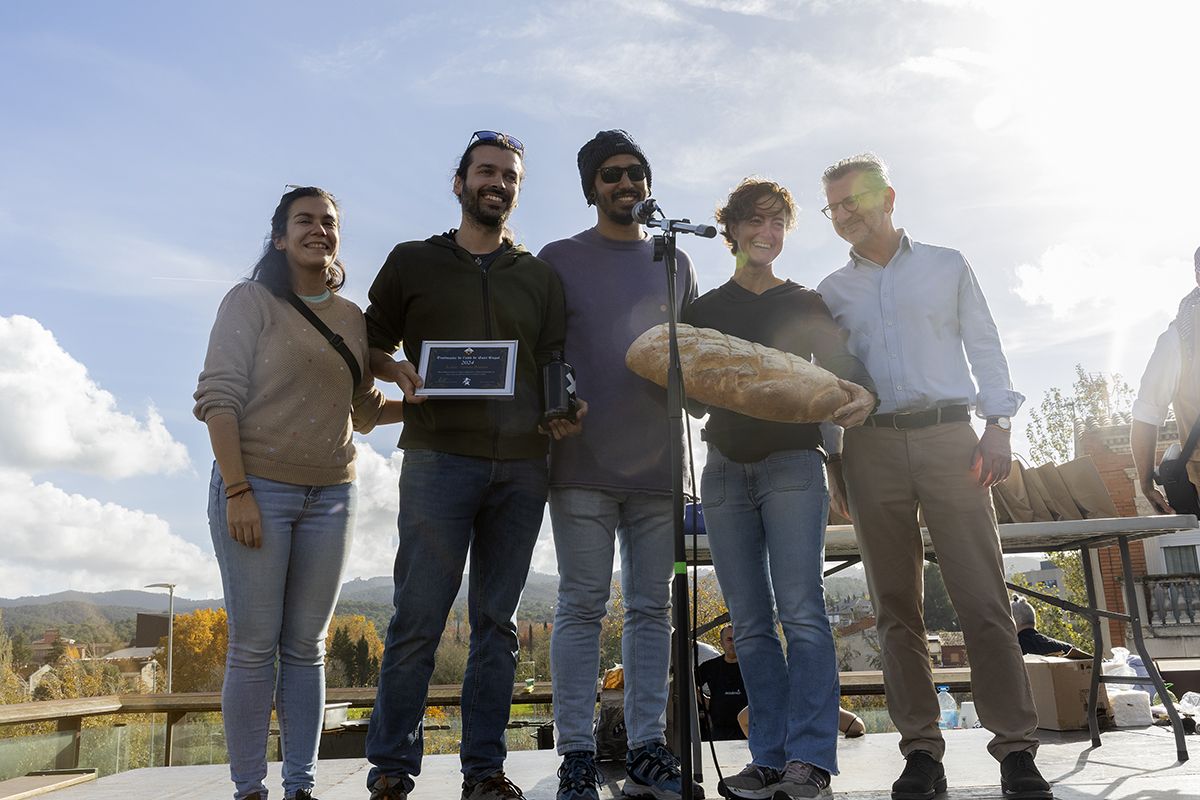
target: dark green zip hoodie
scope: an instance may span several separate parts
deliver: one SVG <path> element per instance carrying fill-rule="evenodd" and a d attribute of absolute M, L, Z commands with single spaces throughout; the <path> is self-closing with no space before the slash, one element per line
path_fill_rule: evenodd
<path fill-rule="evenodd" d="M 398 244 L 390 253 L 368 293 L 370 304 L 365 313 L 370 347 L 393 353 L 402 342 L 405 359 L 417 365 L 424 340 L 518 340 L 513 399 L 466 399 L 432 398 L 419 405 L 406 404 L 400 448 L 429 449 L 461 455 L 501 459 L 545 457 L 549 439 L 536 431 L 541 415 L 541 366 L 549 361 L 553 352 L 563 350 L 565 325 L 563 291 L 554 269 L 519 245 L 513 245 L 483 270 L 474 256 L 454 242 L 454 230 L 427 240 Z"/>

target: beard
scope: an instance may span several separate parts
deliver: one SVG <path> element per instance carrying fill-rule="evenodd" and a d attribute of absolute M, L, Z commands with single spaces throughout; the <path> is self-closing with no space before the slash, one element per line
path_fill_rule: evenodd
<path fill-rule="evenodd" d="M 636 203 L 646 197 L 639 189 L 629 189 L 616 194 L 608 195 L 597 192 L 596 197 L 597 209 L 613 222 L 619 225 L 633 225 L 632 206 L 625 208 L 618 204 L 627 198 L 632 199 Z"/>
<path fill-rule="evenodd" d="M 486 228 L 500 228 L 504 226 L 513 209 L 513 204 L 511 195 L 491 189 L 481 189 L 475 192 L 463 191 L 460 197 L 460 202 L 464 212 L 480 225 Z M 495 211 L 482 205 L 479 198 L 484 191 L 505 195 L 508 199 L 506 204 L 500 211 Z"/>

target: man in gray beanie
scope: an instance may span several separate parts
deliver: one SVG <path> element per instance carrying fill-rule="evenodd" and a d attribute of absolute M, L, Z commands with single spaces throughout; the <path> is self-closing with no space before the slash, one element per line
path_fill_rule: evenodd
<path fill-rule="evenodd" d="M 1039 632 L 1036 627 L 1037 623 L 1036 609 L 1023 597 L 1014 594 L 1011 607 L 1018 640 L 1023 654 L 1065 657 L 1075 659 L 1090 659 L 1092 655 L 1076 648 L 1068 642 L 1055 639 Z"/>
<path fill-rule="evenodd" d="M 594 762 L 596 746 L 592 728 L 600 663 L 599 639 L 609 597 L 615 547 L 619 544 L 624 607 L 623 652 L 626 724 L 628 741 L 626 795 L 672 800 L 682 792 L 679 762 L 666 746 L 665 729 L 670 647 L 670 585 L 674 563 L 670 444 L 667 432 L 665 391 L 631 373 L 624 365 L 624 352 L 640 333 L 667 320 L 665 268 L 653 262 L 653 240 L 632 217 L 633 205 L 650 195 L 651 165 L 639 145 L 623 130 L 601 131 L 578 151 L 578 163 L 585 200 L 596 207 L 596 226 L 546 246 L 539 255 L 561 278 L 567 312 L 566 360 L 576 368 L 579 393 L 589 397 L 588 423 L 580 437 L 551 444 L 550 509 L 560 577 L 551 655 L 559 754 L 563 756 L 557 800 L 596 800 L 601 779 Z M 694 270 L 687 255 L 679 251 L 676 290 L 681 307 L 696 297 Z"/>
<path fill-rule="evenodd" d="M 1191 507 L 1175 508 L 1154 485 L 1158 429 L 1166 420 L 1169 407 L 1173 407 L 1181 443 L 1188 440 L 1193 428 L 1200 423 L 1200 397 L 1196 394 L 1200 379 L 1200 286 L 1181 300 L 1176 317 L 1159 337 L 1141 380 L 1137 397 L 1132 409 L 1131 446 L 1140 491 L 1150 509 L 1138 508 L 1138 514 L 1195 513 L 1197 504 L 1195 487 L 1200 485 L 1200 448 L 1194 446 L 1191 452 L 1182 454 L 1186 465 L 1186 476 L 1192 485 L 1190 491 L 1185 483 L 1181 491 Z M 1193 548 L 1172 572 L 1198 572 L 1197 551 Z M 1200 285 L 1200 249 L 1194 256 L 1194 277 Z"/>

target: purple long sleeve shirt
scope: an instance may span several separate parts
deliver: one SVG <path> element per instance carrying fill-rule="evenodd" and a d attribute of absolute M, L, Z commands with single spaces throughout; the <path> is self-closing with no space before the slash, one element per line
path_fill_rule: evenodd
<path fill-rule="evenodd" d="M 606 239 L 593 228 L 546 245 L 538 255 L 560 275 L 567 309 L 565 358 L 576 370 L 578 396 L 590 404 L 581 435 L 551 444 L 551 485 L 667 494 L 671 492 L 669 443 L 665 390 L 631 372 L 623 363 L 628 346 L 644 331 L 667 320 L 667 283 L 664 263 L 653 261 L 653 240 L 621 241 Z M 689 257 L 680 249 L 676 282 L 679 311 L 697 296 L 695 274 Z"/>

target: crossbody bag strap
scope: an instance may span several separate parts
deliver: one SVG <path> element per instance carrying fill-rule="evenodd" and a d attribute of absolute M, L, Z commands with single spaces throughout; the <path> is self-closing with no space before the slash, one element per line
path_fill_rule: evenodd
<path fill-rule="evenodd" d="M 1197 445 L 1200 440 L 1200 418 L 1197 419 L 1190 430 L 1189 436 L 1180 454 L 1180 460 L 1185 463 L 1189 460 Z"/>
<path fill-rule="evenodd" d="M 288 291 L 286 298 L 290 304 L 298 310 L 313 326 L 316 330 L 322 334 L 347 363 L 353 380 L 352 394 L 362 382 L 362 370 L 353 354 L 341 336 L 333 332 L 318 316 L 311 308 L 294 293 Z"/>

